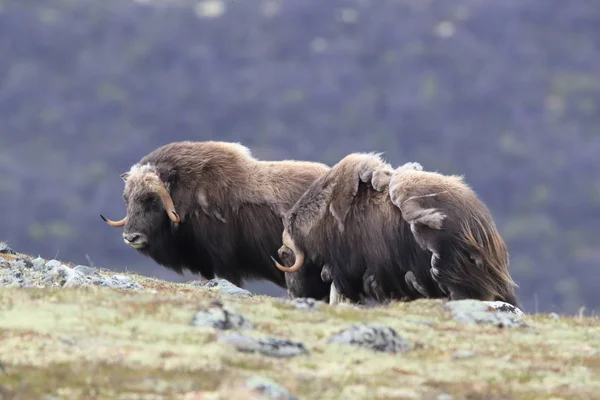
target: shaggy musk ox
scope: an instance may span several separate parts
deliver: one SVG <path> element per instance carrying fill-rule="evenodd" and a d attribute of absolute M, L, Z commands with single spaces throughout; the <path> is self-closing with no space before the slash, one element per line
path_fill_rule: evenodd
<path fill-rule="evenodd" d="M 242 287 L 244 279 L 265 279 L 287 289 L 291 297 L 301 296 L 322 299 L 328 296 L 329 286 L 320 279 L 321 268 L 311 264 L 305 272 L 284 274 L 273 265 L 271 257 L 278 250 L 283 229 L 282 216 L 306 190 L 312 182 L 330 169 L 325 164 L 297 161 L 260 161 L 252 157 L 248 148 L 236 143 L 210 142 L 176 142 L 160 147 L 144 157 L 120 177 L 125 181 L 124 196 L 127 212 L 125 219 L 115 222 L 102 217 L 110 226 L 124 227 L 123 240 L 128 245 L 162 265 L 181 274 L 185 268 L 210 280 L 218 276 Z"/>
<path fill-rule="evenodd" d="M 363 297 L 409 300 L 423 297 L 461 299 L 500 300 L 519 307 L 513 288 L 514 284 L 508 271 L 508 254 L 504 243 L 497 231 L 489 211 L 460 177 L 424 172 L 419 163 L 408 163 L 394 170 L 376 154 L 351 154 L 343 159 L 314 183 L 289 211 L 284 221 L 283 247 L 295 254 L 295 264 L 289 268 L 277 265 L 282 270 L 290 272 L 300 270 L 305 260 L 327 266 L 322 278 L 333 280 L 332 297 L 335 291 L 355 302 Z"/>
<path fill-rule="evenodd" d="M 444 297 L 429 273 L 430 254 L 419 246 L 412 235 L 409 224 L 405 222 L 399 209 L 392 204 L 386 191 L 378 192 L 367 183 L 361 182 L 359 178 L 361 168 L 378 166 L 383 161 L 375 154 L 353 153 L 342 159 L 320 178 L 316 180 L 289 211 L 284 218 L 283 244 L 278 253 L 294 260 L 290 268 L 277 264 L 278 269 L 291 272 L 300 271 L 303 265 L 324 265 L 322 279 L 332 283 L 330 304 L 335 304 L 337 293 L 355 303 L 368 299 L 373 299 L 379 302 L 394 299 L 408 300 L 424 297 L 411 281 L 417 280 L 420 289 L 432 297 Z"/>

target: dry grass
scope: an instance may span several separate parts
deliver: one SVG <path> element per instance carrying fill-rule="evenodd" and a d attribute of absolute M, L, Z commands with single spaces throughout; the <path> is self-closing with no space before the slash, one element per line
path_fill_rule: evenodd
<path fill-rule="evenodd" d="M 278 299 L 260 296 L 250 298 L 231 296 L 210 290 L 130 275 L 144 286 L 154 288 L 157 292 L 126 292 L 94 287 L 77 289 L 0 289 L 0 398 L 37 399 L 49 394 L 61 399 L 163 399 L 255 398 L 236 385 L 245 378 L 257 375 L 269 377 L 303 399 L 442 399 L 444 394 L 452 395 L 454 399 L 539 399 L 558 398 L 597 399 L 600 392 L 600 319 L 588 317 L 565 317 L 554 319 L 544 315 L 524 317 L 533 329 L 499 329 L 492 326 L 467 326 L 453 321 L 441 301 L 421 301 L 360 310 L 344 306 L 332 307 L 325 305 L 315 312 L 297 310 Z M 294 339 L 304 343 L 310 354 L 288 359 L 269 358 L 258 354 L 242 353 L 216 340 L 218 332 L 211 328 L 197 328 L 190 323 L 196 309 L 210 304 L 217 297 L 228 307 L 241 313 L 254 323 L 255 330 L 243 332 L 253 337 L 272 336 Z M 411 344 L 411 350 L 401 354 L 384 354 L 347 346 L 326 344 L 329 335 L 353 323 L 362 321 L 377 322 L 391 326 Z M 454 358 L 458 352 L 472 357 Z"/>

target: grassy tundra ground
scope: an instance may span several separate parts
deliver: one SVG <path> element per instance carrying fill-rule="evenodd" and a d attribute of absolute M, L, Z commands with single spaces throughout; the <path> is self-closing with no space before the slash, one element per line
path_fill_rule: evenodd
<path fill-rule="evenodd" d="M 207 288 L 166 282 L 134 275 L 128 275 L 144 287 L 142 291 L 127 291 L 95 286 L 74 288 L 0 288 L 0 399 L 256 399 L 260 398 L 343 399 L 600 399 L 600 320 L 596 317 L 578 317 L 538 315 L 521 317 L 530 327 L 498 327 L 492 324 L 468 324 L 455 320 L 443 302 L 430 300 L 364 309 L 323 304 L 311 311 L 299 309 L 286 300 L 257 296 L 234 295 Z M 329 336 L 359 322 L 375 322 L 392 328 L 409 343 L 408 350 L 395 353 L 379 352 L 355 346 L 328 343 Z M 234 345 L 219 340 L 219 335 L 234 333 L 259 338 L 270 337 L 295 340 L 304 344 L 307 353 L 291 357 L 274 357 L 261 354 L 238 351 Z M 209 306 L 215 300 L 242 315 L 253 325 L 252 329 L 230 330 L 193 326 L 192 319 L 198 311 Z M 280 397 L 251 389 L 269 379 L 286 389 Z"/>

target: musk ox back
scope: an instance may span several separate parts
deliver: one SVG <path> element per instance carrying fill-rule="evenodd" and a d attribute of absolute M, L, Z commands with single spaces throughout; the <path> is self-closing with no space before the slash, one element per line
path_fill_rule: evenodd
<path fill-rule="evenodd" d="M 520 308 L 514 291 L 515 283 L 509 273 L 509 254 L 504 241 L 497 229 L 490 211 L 473 190 L 466 184 L 461 176 L 447 176 L 436 172 L 424 171 L 418 163 L 409 163 L 394 170 L 387 164 L 371 165 L 361 169 L 361 180 L 372 183 L 375 190 L 389 193 L 391 202 L 401 211 L 404 220 L 410 224 L 411 231 L 420 247 L 431 253 L 431 274 L 441 290 L 454 300 L 472 298 L 491 301 L 503 301 Z"/>
<path fill-rule="evenodd" d="M 185 269 L 209 279 L 220 277 L 242 286 L 245 279 L 265 279 L 288 289 L 291 295 L 319 298 L 327 297 L 329 286 L 321 281 L 307 286 L 320 276 L 320 267 L 309 265 L 306 272 L 284 274 L 272 265 L 271 257 L 278 249 L 283 229 L 282 217 L 314 180 L 330 169 L 325 164 L 297 161 L 260 161 L 253 158 L 248 149 L 239 143 L 211 142 L 176 142 L 160 147 L 144 157 L 121 176 L 125 182 L 124 197 L 128 214 L 123 220 L 115 222 L 102 217 L 111 226 L 124 226 L 123 242 L 162 265 L 181 274 Z"/>
<path fill-rule="evenodd" d="M 288 268 L 277 265 L 282 270 L 297 271 L 309 263 L 327 266 L 336 291 L 353 302 L 358 302 L 369 298 L 381 301 L 392 299 L 412 300 L 424 296 L 404 278 L 410 272 L 430 297 L 442 297 L 443 295 L 429 273 L 430 253 L 418 245 L 400 211 L 390 200 L 387 190 L 380 192 L 374 190 L 370 185 L 359 180 L 361 169 L 372 164 L 378 165 L 383 162 L 377 155 L 354 153 L 345 157 L 312 184 L 285 216 L 282 253 L 289 249 L 294 255 L 295 261 L 293 266 Z"/>

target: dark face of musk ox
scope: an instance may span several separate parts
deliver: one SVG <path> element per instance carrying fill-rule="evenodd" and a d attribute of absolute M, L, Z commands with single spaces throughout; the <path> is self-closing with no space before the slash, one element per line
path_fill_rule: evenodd
<path fill-rule="evenodd" d="M 126 217 L 120 221 L 112 221 L 102 217 L 110 226 L 124 226 L 123 237 L 123 242 L 145 255 L 156 259 L 158 263 L 167 262 L 167 253 L 170 258 L 177 255 L 177 248 L 183 244 L 181 238 L 176 240 L 175 233 L 179 230 L 181 220 L 176 211 L 166 184 L 161 180 L 155 170 L 149 166 L 134 166 L 131 171 L 120 175 L 125 182 L 124 199 L 127 211 Z"/>

